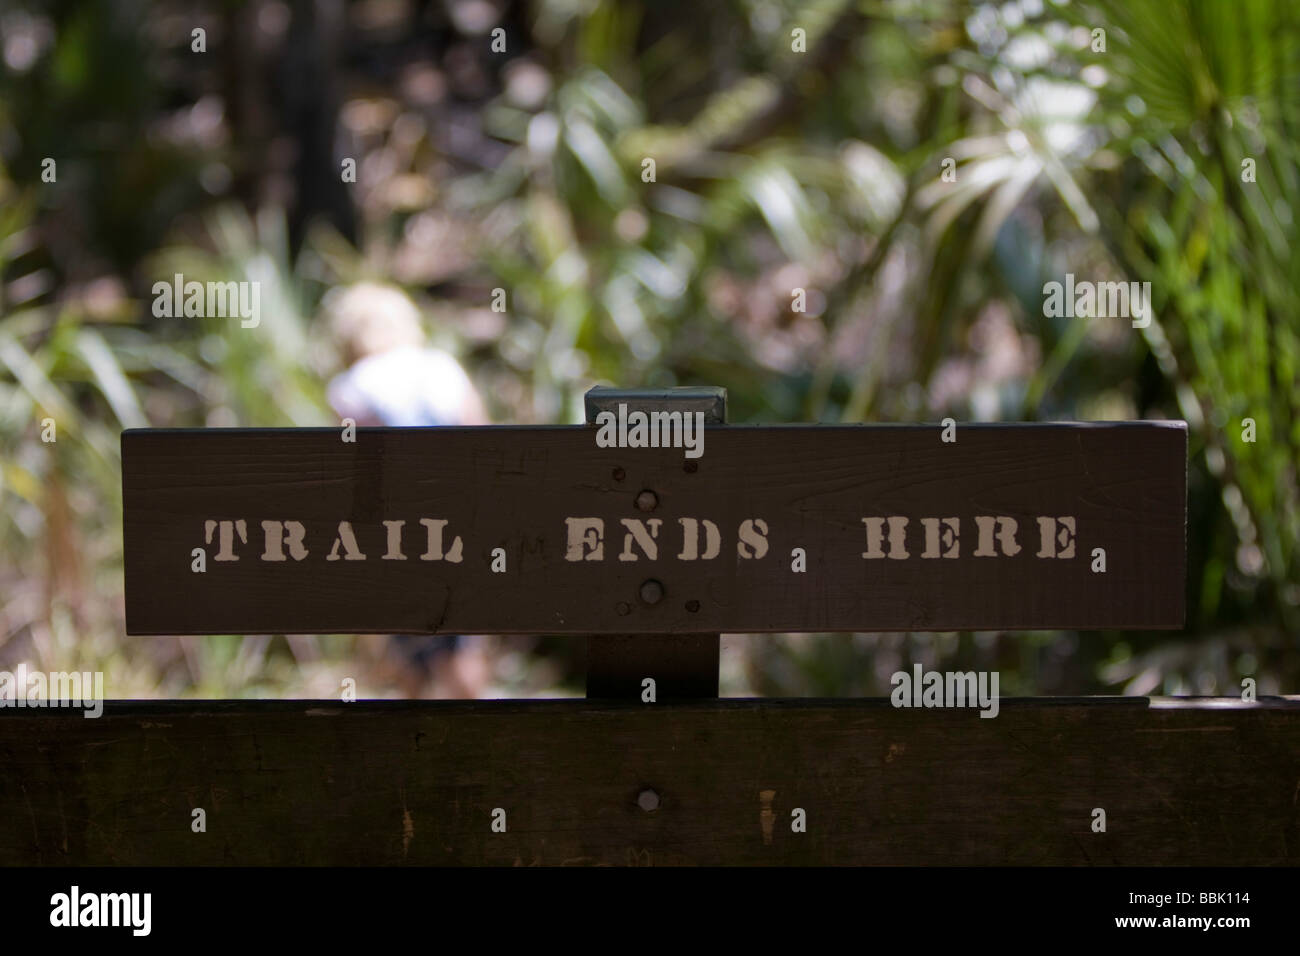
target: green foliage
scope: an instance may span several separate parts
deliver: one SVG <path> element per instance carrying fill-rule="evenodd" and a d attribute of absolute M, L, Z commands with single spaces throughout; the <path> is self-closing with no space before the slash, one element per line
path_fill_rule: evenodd
<path fill-rule="evenodd" d="M 1272 594 L 1247 593 L 1252 601 L 1264 598 L 1288 632 L 1300 631 L 1300 503 L 1295 464 L 1300 457 L 1300 300 L 1295 284 L 1297 225 L 1289 201 L 1300 175 L 1300 156 L 1293 135 L 1300 110 L 1300 21 L 1292 4 L 1261 1 L 1242 4 L 1104 4 L 1100 10 L 1120 27 L 1107 59 L 1125 86 L 1108 88 L 1107 106 L 1114 136 L 1109 148 L 1134 155 L 1146 174 L 1122 184 L 1127 202 L 1110 208 L 1109 239 L 1124 270 L 1153 283 L 1161 321 L 1147 334 L 1167 376 L 1179 385 L 1185 417 L 1200 424 L 1207 464 L 1219 483 L 1234 528 L 1221 536 L 1208 573 L 1221 583 L 1235 570 L 1258 569 Z M 1226 596 L 1222 586 L 1203 588 L 1201 612 L 1211 616 Z M 1243 442 L 1247 417 L 1256 423 L 1255 441 Z"/>
<path fill-rule="evenodd" d="M 403 283 L 431 317 L 433 338 L 463 356 L 499 421 L 577 421 L 589 385 L 726 385 L 735 422 L 1186 417 L 1192 425 L 1188 635 L 913 635 L 750 639 L 726 672 L 732 692 L 885 694 L 894 664 L 1000 668 L 1004 693 L 1235 692 L 1241 675 L 1257 676 L 1264 694 L 1292 684 L 1300 671 L 1286 638 L 1300 631 L 1300 307 L 1294 282 L 1300 74 L 1298 16 L 1286 0 L 1087 0 L 1060 4 L 737 0 L 723 5 L 542 1 L 512 11 L 512 55 L 487 61 L 480 40 L 418 18 L 415 5 L 348 4 L 347 54 L 332 61 L 344 99 L 332 132 L 362 173 L 349 193 L 360 227 L 317 222 L 292 239 L 282 205 L 294 208 L 270 142 L 291 141 L 299 115 L 264 116 L 249 104 L 270 91 L 222 69 L 224 29 L 259 30 L 254 10 L 199 3 L 212 37 L 206 61 L 192 58 L 175 4 L 114 1 L 6 14 L 41 50 L 33 66 L 0 72 L 0 567 L 0 655 L 111 662 L 140 693 L 329 693 L 366 650 L 353 639 L 150 642 L 148 651 L 121 641 L 118 429 L 135 425 L 303 425 L 329 422 L 321 385 L 339 362 L 317 310 L 328 287 L 368 277 Z M 1147 328 L 1044 316 L 1042 284 L 1067 273 L 1150 282 L 1156 317 Z M 262 326 L 153 317 L 150 288 L 173 275 L 262 282 Z M 394 49 L 382 23 L 394 16 L 437 55 Z M 38 181 L 42 157 L 59 156 L 58 188 Z M 59 443 L 39 441 L 44 416 L 58 421 Z M 507 290 L 508 312 L 489 311 L 495 288 Z M 793 49 L 793 29 L 805 30 L 807 53 Z M 514 676 L 498 685 L 545 689 Z M 317 157 L 335 176 L 339 157 Z"/>

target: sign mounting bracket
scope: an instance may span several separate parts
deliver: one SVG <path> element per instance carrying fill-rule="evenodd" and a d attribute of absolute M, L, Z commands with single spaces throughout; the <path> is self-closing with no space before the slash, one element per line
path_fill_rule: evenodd
<path fill-rule="evenodd" d="M 590 635 L 587 640 L 587 698 L 644 700 L 646 678 L 653 679 L 655 700 L 713 699 L 718 697 L 720 635 L 715 633 L 642 635 L 636 634 Z M 583 396 L 587 423 L 594 426 L 601 411 L 617 414 L 620 403 L 627 411 L 703 413 L 705 425 L 726 424 L 726 388 L 708 386 L 659 389 L 623 389 L 595 386 Z M 653 579 L 642 585 L 641 598 L 651 604 L 659 598 Z"/>

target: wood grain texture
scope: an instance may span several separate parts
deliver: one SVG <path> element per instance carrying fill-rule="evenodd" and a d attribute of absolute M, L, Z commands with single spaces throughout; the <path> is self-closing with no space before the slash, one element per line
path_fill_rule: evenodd
<path fill-rule="evenodd" d="M 1229 865 L 1295 864 L 1300 857 L 1300 709 L 1294 701 L 1206 702 L 1170 709 L 1131 699 L 1004 701 L 997 719 L 980 719 L 975 711 L 894 709 L 883 701 L 722 701 L 661 707 L 583 702 L 110 702 L 99 720 L 59 711 L 7 711 L 0 715 L 0 865 L 169 864 L 525 864 L 1020 864 Z M 647 813 L 636 802 L 646 788 L 658 793 L 659 808 Z M 207 833 L 191 833 L 191 810 L 207 811 Z M 791 833 L 791 810 L 806 810 L 807 833 Z M 491 812 L 506 809 L 507 833 L 490 832 Z M 1094 807 L 1107 811 L 1106 833 L 1090 831 Z"/>
<path fill-rule="evenodd" d="M 955 445 L 942 443 L 938 426 L 708 426 L 703 458 L 688 461 L 680 449 L 601 449 L 592 427 L 363 429 L 347 444 L 334 429 L 127 431 L 122 435 L 127 632 L 134 634 L 378 632 L 641 634 L 737 632 L 1074 628 L 1177 628 L 1184 622 L 1186 429 L 1182 422 L 1048 425 L 961 425 Z M 867 516 L 908 516 L 908 560 L 865 559 Z M 566 516 L 598 517 L 604 522 L 603 561 L 566 561 Z M 1019 554 L 977 558 L 976 516 L 1008 516 L 1018 523 Z M 307 557 L 263 562 L 262 520 L 302 522 Z M 1072 559 L 1039 558 L 1038 516 L 1074 516 L 1078 525 Z M 925 560 L 921 517 L 960 518 L 960 557 Z M 446 535 L 463 538 L 462 562 L 424 561 L 420 518 L 447 519 Z M 721 532 L 717 559 L 685 561 L 683 518 L 709 519 Z M 237 561 L 214 561 L 219 536 L 204 540 L 208 520 L 245 520 L 248 543 L 236 542 Z M 626 562 L 623 519 L 661 519 L 657 560 L 632 547 Z M 768 526 L 766 555 L 745 560 L 737 549 L 743 521 L 761 518 Z M 407 560 L 385 560 L 385 520 L 403 520 Z M 350 522 L 364 560 L 345 560 L 335 541 L 340 520 Z M 664 598 L 649 604 L 641 595 L 647 579 L 659 581 Z M 207 547 L 207 572 L 191 571 L 191 550 Z M 654 510 L 638 510 L 635 499 L 644 489 L 655 492 Z M 507 573 L 492 573 L 492 552 L 499 547 L 507 558 Z M 1091 553 L 1105 548 L 1107 573 L 1091 571 Z M 807 552 L 807 573 L 792 572 L 794 548 Z"/>

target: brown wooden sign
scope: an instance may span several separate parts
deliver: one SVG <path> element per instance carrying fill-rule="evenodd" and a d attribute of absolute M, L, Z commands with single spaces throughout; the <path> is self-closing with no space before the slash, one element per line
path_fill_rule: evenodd
<path fill-rule="evenodd" d="M 1038 425 L 960 425 L 946 442 L 939 426 L 706 426 L 696 452 L 670 447 L 608 447 L 596 426 L 376 429 L 129 430 L 122 435 L 127 631 L 136 634 L 393 632 L 398 633 L 660 633 L 1071 628 L 1177 628 L 1183 624 L 1187 445 L 1183 422 Z"/>

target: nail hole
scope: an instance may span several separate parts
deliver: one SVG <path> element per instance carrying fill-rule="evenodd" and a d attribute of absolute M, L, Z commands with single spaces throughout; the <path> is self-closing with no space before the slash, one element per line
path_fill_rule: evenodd
<path fill-rule="evenodd" d="M 630 613 L 631 607 L 627 602 L 619 602 L 616 606 L 616 611 L 619 616 L 625 616 Z"/>
<path fill-rule="evenodd" d="M 699 601 L 693 599 L 685 602 L 685 609 L 691 613 L 695 613 L 699 611 L 701 605 Z"/>
<path fill-rule="evenodd" d="M 615 481 L 623 481 L 626 476 L 626 472 L 624 468 L 620 467 L 615 467 L 612 472 L 612 476 Z"/>
<path fill-rule="evenodd" d="M 698 469 L 698 462 L 693 460 L 688 460 L 684 462 L 684 471 L 688 473 L 695 473 Z"/>

